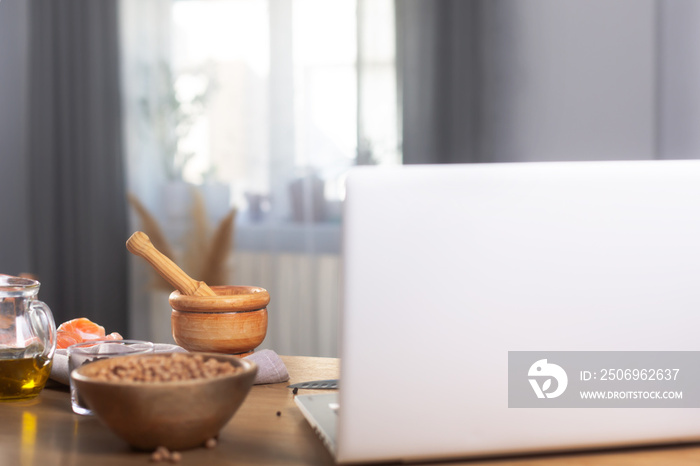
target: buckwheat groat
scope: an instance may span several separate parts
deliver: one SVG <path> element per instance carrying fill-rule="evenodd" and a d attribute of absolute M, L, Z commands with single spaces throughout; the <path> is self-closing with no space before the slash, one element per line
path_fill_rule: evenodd
<path fill-rule="evenodd" d="M 108 381 L 122 381 L 150 383 L 155 382 L 181 381 L 222 376 L 234 374 L 242 370 L 226 362 L 220 361 L 200 355 L 189 357 L 181 353 L 173 353 L 144 358 L 133 358 L 115 359 L 94 374 L 94 379 Z"/>

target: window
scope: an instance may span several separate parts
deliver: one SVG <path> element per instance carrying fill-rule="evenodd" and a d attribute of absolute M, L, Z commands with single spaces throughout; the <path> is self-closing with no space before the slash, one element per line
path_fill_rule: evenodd
<path fill-rule="evenodd" d="M 267 213 L 277 220 L 303 220 L 306 214 L 295 208 L 295 182 L 310 178 L 323 187 L 320 192 L 323 210 L 310 217 L 314 220 L 338 220 L 338 202 L 343 198 L 342 174 L 355 163 L 399 163 L 393 23 L 393 1 L 319 0 L 268 1 L 264 0 L 183 0 L 172 2 L 169 70 L 175 97 L 191 118 L 178 136 L 178 159 L 175 164 L 184 180 L 196 184 L 215 180 L 230 185 L 232 203 L 243 208 L 253 220 Z"/>

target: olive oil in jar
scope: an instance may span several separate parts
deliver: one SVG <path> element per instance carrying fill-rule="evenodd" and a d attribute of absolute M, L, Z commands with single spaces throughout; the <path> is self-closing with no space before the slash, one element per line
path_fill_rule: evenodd
<path fill-rule="evenodd" d="M 4 359 L 0 358 L 0 400 L 17 400 L 33 398 L 37 396 L 43 388 L 49 376 L 51 368 L 51 360 L 41 356 L 36 356 L 31 358 L 11 359 Z"/>

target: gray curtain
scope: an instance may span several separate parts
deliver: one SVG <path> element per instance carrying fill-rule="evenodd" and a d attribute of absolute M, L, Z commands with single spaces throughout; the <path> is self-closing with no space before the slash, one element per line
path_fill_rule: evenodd
<path fill-rule="evenodd" d="M 479 12 L 481 2 L 470 0 L 396 0 L 397 50 L 397 65 L 402 99 L 403 135 L 403 163 L 426 163 L 479 162 L 479 119 L 480 71 L 477 66 L 478 60 L 480 31 Z"/>
<path fill-rule="evenodd" d="M 57 323 L 78 316 L 87 317 L 113 331 L 125 332 L 127 328 L 127 268 L 125 243 L 127 232 L 124 177 L 122 156 L 118 50 L 118 0 L 29 0 L 28 166 L 30 175 L 30 245 L 32 268 L 42 283 L 41 297 L 53 310 Z"/>
<path fill-rule="evenodd" d="M 700 8 L 697 3 L 683 0 L 569 0 L 396 0 L 398 69 L 402 93 L 403 147 L 404 163 L 498 162 L 676 158 L 700 157 L 700 55 L 696 54 Z"/>
<path fill-rule="evenodd" d="M 27 188 L 27 167 L 25 154 L 26 142 L 23 135 L 25 125 L 26 105 L 25 84 L 27 80 L 27 43 L 26 30 L 27 4 L 22 1 L 0 1 L 0 140 L 2 144 L 0 159 L 0 201 L 0 216 L 2 223 L 0 230 L 0 273 L 9 274 L 16 274 L 29 271 L 28 213 Z"/>

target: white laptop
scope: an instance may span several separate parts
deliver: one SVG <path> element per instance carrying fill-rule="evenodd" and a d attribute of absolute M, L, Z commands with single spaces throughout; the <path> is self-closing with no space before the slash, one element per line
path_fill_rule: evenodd
<path fill-rule="evenodd" d="M 311 424 L 319 431 L 338 462 L 411 461 L 477 457 L 694 441 L 700 440 L 700 410 L 689 408 L 509 408 L 509 353 L 527 351 L 700 351 L 700 161 L 635 161 L 412 166 L 359 168 L 349 174 L 344 215 L 340 391 L 330 395 L 298 395 L 295 399 Z M 579 374 L 568 374 L 571 385 Z"/>

